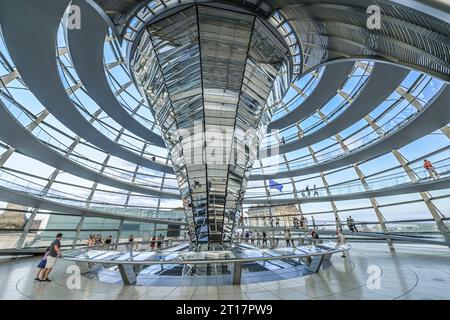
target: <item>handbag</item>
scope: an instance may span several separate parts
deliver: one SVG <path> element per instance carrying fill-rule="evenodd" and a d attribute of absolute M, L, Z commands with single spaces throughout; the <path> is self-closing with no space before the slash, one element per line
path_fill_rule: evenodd
<path fill-rule="evenodd" d="M 47 259 L 45 258 L 43 259 L 41 259 L 37 266 L 37 268 L 44 269 L 46 265 L 47 261 Z"/>

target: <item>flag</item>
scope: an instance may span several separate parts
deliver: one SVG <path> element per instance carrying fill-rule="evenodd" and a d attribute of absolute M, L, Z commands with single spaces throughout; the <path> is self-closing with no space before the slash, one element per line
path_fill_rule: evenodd
<path fill-rule="evenodd" d="M 282 192 L 283 186 L 283 185 L 278 183 L 271 179 L 269 181 L 269 188 L 272 189 L 276 189 L 280 191 L 281 192 Z"/>

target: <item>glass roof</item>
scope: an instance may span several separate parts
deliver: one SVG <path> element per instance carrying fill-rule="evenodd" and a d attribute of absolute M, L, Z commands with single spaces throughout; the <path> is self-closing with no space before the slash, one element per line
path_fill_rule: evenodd
<path fill-rule="evenodd" d="M 285 218 L 286 225 L 291 224 L 292 215 L 302 214 L 325 228 L 335 228 L 336 217 L 344 221 L 349 214 L 372 230 L 398 231 L 401 224 L 418 230 L 426 224 L 434 232 L 439 232 L 434 217 L 439 216 L 446 226 L 450 218 L 450 188 L 339 201 L 339 196 L 406 186 L 429 179 L 422 165 L 425 158 L 431 161 L 444 180 L 448 177 L 450 128 L 448 124 L 416 140 L 379 155 L 333 169 L 272 179 L 283 187 L 281 191 L 271 186 L 270 179 L 252 180 L 251 176 L 307 168 L 354 153 L 383 141 L 386 135 L 395 134 L 420 115 L 447 88 L 444 81 L 412 69 L 397 88 L 393 88 L 388 98 L 361 119 L 319 142 L 271 157 L 260 157 L 255 160 L 250 174 L 242 209 L 250 224 L 263 225 L 262 217 L 276 214 Z M 120 211 L 131 216 L 184 219 L 183 188 L 188 188 L 174 172 L 164 172 L 122 159 L 76 135 L 42 105 L 23 81 L 2 37 L 0 44 L 0 100 L 21 128 L 48 149 L 83 169 L 93 171 L 115 181 L 177 196 L 169 198 L 112 186 L 68 172 L 27 155 L 29 150 L 16 149 L 0 138 L 0 187 L 81 208 L 93 208 L 107 212 Z M 227 104 L 236 104 L 237 97 L 221 89 L 240 85 L 244 76 L 247 82 L 256 81 L 251 70 L 238 76 L 244 65 L 239 57 L 248 46 L 237 46 L 229 50 L 236 55 L 236 61 L 225 62 L 207 58 L 209 54 L 227 53 L 226 49 L 218 50 L 214 45 L 202 47 L 197 41 L 220 42 L 224 33 L 209 26 L 208 31 L 198 30 L 195 10 L 191 9 L 147 29 L 149 37 L 157 35 L 162 39 L 147 52 L 149 60 L 157 54 L 164 71 L 154 69 L 167 75 L 165 86 L 153 84 L 155 100 L 146 100 L 134 83 L 127 64 L 128 41 L 120 43 L 111 29 L 105 39 L 104 48 L 105 71 L 111 89 L 124 109 L 137 121 L 157 134 L 164 135 L 173 123 L 157 123 L 153 111 L 162 98 L 174 109 L 185 105 L 177 102 L 187 98 L 194 112 L 177 125 L 190 125 L 208 113 L 208 125 L 219 126 L 235 121 L 235 114 L 227 112 Z M 170 168 L 181 160 L 169 154 L 176 154 L 176 144 L 168 148 L 160 147 L 137 136 L 116 122 L 91 98 L 81 82 L 73 65 L 62 25 L 58 32 L 55 55 L 60 78 L 72 102 L 93 127 L 122 148 L 129 150 L 138 156 Z M 319 105 L 313 113 L 276 133 L 269 132 L 262 143 L 262 147 L 299 141 L 323 128 L 351 108 L 353 102 L 365 89 L 376 62 L 366 59 L 356 60 L 353 69 L 334 96 L 325 105 Z M 326 65 L 294 79 L 286 94 L 281 97 L 272 96 L 266 99 L 268 116 L 276 120 L 301 107 L 322 79 Z M 0 216 L 6 212 L 21 211 L 29 218 L 43 221 L 37 229 L 41 235 L 54 235 L 50 217 L 60 212 L 22 205 L 19 209 L 11 207 L 11 203 L 0 198 Z M 294 77 L 302 65 L 300 45 L 282 11 L 274 12 L 268 20 L 292 45 L 289 49 L 294 61 Z M 139 25 L 145 25 L 146 15 L 156 15 L 163 2 L 151 1 L 130 24 L 126 39 L 133 40 Z M 295 205 L 296 213 L 285 213 L 274 204 L 267 204 L 267 200 L 300 199 Z M 266 55 L 267 48 L 256 44 L 261 38 L 263 23 L 256 23 L 252 32 L 256 55 Z M 118 221 L 105 219 L 104 232 L 117 232 Z M 80 218 L 66 219 L 66 229 L 75 234 Z M 177 48 L 163 38 L 164 32 L 176 36 Z M 246 17 L 240 21 L 243 30 L 253 23 Z M 208 202 L 206 191 L 198 189 L 201 201 Z M 214 177 L 223 177 L 225 170 L 216 169 Z M 214 87 L 202 94 L 197 91 L 207 85 Z M 190 32 L 198 34 L 199 40 L 192 42 Z M 205 9 L 205 26 L 212 13 Z M 223 77 L 233 69 L 236 78 Z M 252 213 L 251 207 L 260 208 L 261 214 Z M 236 196 L 241 186 L 236 185 L 232 189 Z M 94 218 L 85 218 L 85 226 L 89 225 Z M 241 38 L 242 42 L 251 40 L 247 31 L 247 38 Z M 205 177 L 197 181 L 206 186 Z M 177 59 L 173 60 L 171 55 L 175 50 Z M 377 211 L 385 218 L 380 222 Z M 149 227 L 146 232 L 157 232 Z M 310 197 L 305 189 L 308 185 Z"/>

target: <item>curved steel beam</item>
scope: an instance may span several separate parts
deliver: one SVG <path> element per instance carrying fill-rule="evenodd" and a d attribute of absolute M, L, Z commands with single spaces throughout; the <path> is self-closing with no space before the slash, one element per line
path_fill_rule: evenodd
<path fill-rule="evenodd" d="M 393 28 L 396 38 L 400 39 L 405 43 L 413 43 L 412 36 L 403 34 L 398 26 L 409 24 L 409 29 L 416 29 L 424 39 L 415 41 L 417 46 L 406 54 L 398 49 L 398 43 L 390 42 L 385 46 L 384 51 L 367 55 L 366 58 L 374 58 L 390 54 L 386 61 L 392 61 L 407 66 L 412 66 L 408 61 L 410 55 L 419 50 L 420 45 L 443 37 L 447 34 L 450 27 L 450 5 L 444 0 L 379 0 L 375 2 L 371 0 L 341 0 L 336 3 L 329 1 L 307 0 L 271 0 L 268 6 L 274 8 L 286 19 L 283 21 L 290 21 L 300 17 L 303 21 L 314 15 L 314 10 L 322 14 L 326 14 L 325 9 L 331 9 L 327 17 L 338 15 L 340 9 L 344 14 L 347 20 L 351 20 L 353 25 L 365 28 L 366 38 L 373 40 L 383 34 L 384 30 L 367 30 L 366 25 L 367 19 L 370 15 L 366 11 L 370 5 L 377 5 L 381 10 L 382 23 L 389 28 Z M 432 64 L 428 61 L 416 67 L 422 71 L 431 74 L 448 82 L 450 78 L 450 68 L 444 68 L 445 62 L 440 65 L 436 63 Z M 313 60 L 317 59 L 322 61 L 314 61 L 313 65 L 333 59 L 337 56 L 329 56 L 330 51 L 334 48 L 324 48 L 325 52 L 314 52 Z M 439 44 L 433 46 L 441 53 L 448 41 L 438 40 Z M 215 0 L 193 1 L 209 5 L 221 1 Z M 295 28 L 297 35 L 302 36 L 305 30 L 301 28 Z M 127 30 L 126 25 L 130 24 L 133 15 L 130 14 L 123 31 Z M 239 1 L 233 1 L 230 5 L 239 6 Z M 176 6 L 186 5 L 185 1 L 183 4 L 169 4 Z M 440 54 L 435 54 L 431 59 L 437 58 Z M 320 45 L 327 40 L 316 42 Z M 358 54 L 350 57 L 365 56 Z M 244 5 L 249 5 L 248 1 L 244 1 Z M 311 67 L 308 63 L 307 55 L 305 63 Z M 414 57 L 421 58 L 419 54 Z M 422 58 L 421 62 L 427 60 Z M 170 10 L 166 6 L 165 10 Z M 361 19 L 357 20 L 358 15 Z M 159 14 L 163 15 L 165 11 Z"/>
<path fill-rule="evenodd" d="M 298 169 L 270 174 L 265 174 L 251 175 L 249 180 L 262 180 L 291 177 L 321 172 L 337 168 L 377 157 L 395 149 L 398 149 L 446 125 L 450 122 L 450 109 L 447 102 L 450 101 L 450 86 L 445 85 L 438 94 L 433 97 L 426 107 L 412 117 L 406 124 L 390 133 L 387 134 L 376 142 L 370 145 L 339 156 L 318 164 Z"/>
<path fill-rule="evenodd" d="M 74 105 L 66 93 L 60 77 L 55 57 L 56 53 L 56 40 L 59 24 L 70 1 L 66 0 L 40 0 L 38 4 L 32 6 L 28 0 L 16 0 L 14 1 L 0 1 L 0 19 L 3 35 L 8 49 L 23 80 L 43 106 L 68 128 L 88 141 L 109 153 L 132 163 L 167 173 L 173 173 L 173 168 L 150 160 L 124 148 L 101 133 L 86 120 Z M 19 13 L 21 18 L 17 19 Z"/>
<path fill-rule="evenodd" d="M 93 217 L 111 219 L 123 219 L 127 221 L 131 221 L 142 222 L 143 219 L 146 219 L 148 223 L 179 225 L 185 225 L 185 222 L 175 221 L 162 219 L 152 218 L 133 217 L 132 215 L 117 214 L 81 207 L 72 206 L 41 198 L 35 195 L 25 193 L 0 186 L 0 200 L 10 203 L 13 203 L 27 207 L 38 208 L 45 210 L 55 211 L 56 212 L 73 216 L 73 215 L 78 216 Z"/>
<path fill-rule="evenodd" d="M 342 131 L 363 118 L 375 109 L 391 95 L 403 81 L 405 77 L 409 74 L 409 70 L 404 68 L 389 64 L 376 63 L 366 83 L 352 103 L 337 117 L 329 123 L 310 134 L 306 135 L 301 139 L 296 140 L 280 146 L 280 153 L 285 153 L 305 147 L 317 143 Z"/>
<path fill-rule="evenodd" d="M 320 108 L 330 100 L 336 93 L 349 76 L 354 66 L 354 62 L 349 62 L 346 61 L 342 62 L 338 62 L 327 65 L 324 70 L 322 76 L 317 85 L 310 95 L 305 99 L 306 100 L 293 110 L 282 117 L 269 123 L 268 129 L 281 129 L 295 123 L 312 114 L 316 110 Z"/>
<path fill-rule="evenodd" d="M 427 49 L 419 48 L 408 42 L 402 41 L 385 34 L 379 34 L 375 37 L 371 37 L 366 28 L 338 21 L 324 20 L 325 21 L 313 20 L 314 22 L 322 24 L 319 31 L 309 30 L 303 30 L 303 33 L 308 33 L 314 36 L 321 37 L 321 42 L 327 44 L 319 47 L 325 52 L 327 57 L 316 63 L 321 64 L 331 59 L 337 58 L 336 53 L 341 54 L 341 58 L 357 57 L 367 59 L 382 57 L 384 60 L 394 62 L 405 67 L 409 67 L 434 76 L 444 81 L 449 82 L 450 64 L 446 59 L 450 59 L 445 54 L 450 56 L 450 52 L 435 56 L 432 51 L 437 51 L 441 50 L 440 46 L 445 47 L 442 43 L 434 43 L 435 47 L 431 47 Z M 313 45 L 315 43 L 305 43 L 304 46 Z M 325 42 L 323 38 L 327 38 Z"/>
<path fill-rule="evenodd" d="M 88 92 L 89 96 L 115 121 L 120 125 L 144 140 L 148 141 L 160 147 L 165 147 L 163 139 L 157 134 L 147 128 L 130 115 L 118 101 L 111 90 L 105 72 L 105 68 L 103 59 L 104 55 L 104 44 L 108 29 L 108 25 L 95 9 L 84 1 L 76 0 L 71 3 L 79 6 L 82 12 L 81 29 L 66 30 L 66 37 L 72 62 L 81 81 Z"/>
<path fill-rule="evenodd" d="M 390 61 L 407 66 L 412 66 L 416 69 L 435 76 L 447 82 L 450 82 L 450 47 L 448 43 L 448 34 L 450 34 L 450 25 L 448 20 L 441 18 L 449 14 L 449 5 L 436 5 L 418 10 L 407 0 L 401 1 L 401 5 L 389 0 L 380 0 L 375 3 L 381 10 L 381 17 L 382 29 L 369 30 L 365 25 L 370 14 L 365 11 L 374 2 L 369 0 L 341 0 L 338 4 L 326 1 L 299 0 L 294 3 L 289 0 L 278 0 L 280 11 L 288 21 L 293 21 L 294 31 L 301 36 L 303 43 L 307 42 L 308 34 L 318 33 L 318 37 L 312 41 L 323 49 L 313 55 L 313 64 L 320 64 L 331 59 L 327 54 L 329 50 L 340 51 L 341 46 L 334 46 L 329 43 L 327 35 L 338 37 L 360 43 L 373 52 L 367 55 L 375 57 L 381 56 Z M 347 57 L 363 56 L 367 54 L 352 50 Z M 429 14 L 438 11 L 444 15 Z M 312 63 L 304 62 L 311 66 Z M 305 56 L 306 60 L 311 59 Z"/>

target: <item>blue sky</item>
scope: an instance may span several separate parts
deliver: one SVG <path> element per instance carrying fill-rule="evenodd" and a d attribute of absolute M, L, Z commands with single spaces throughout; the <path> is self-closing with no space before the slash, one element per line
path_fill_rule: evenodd
<path fill-rule="evenodd" d="M 438 149 L 449 146 L 449 139 L 440 133 L 436 132 L 399 149 L 406 159 L 411 160 Z M 386 220 L 394 220 L 416 218 L 431 218 L 424 203 L 416 203 L 381 208 Z M 42 163 L 16 153 L 11 158 L 5 166 L 12 169 L 22 170 L 28 173 L 47 178 L 54 169 Z M 16 80 L 8 85 L 15 99 L 36 115 L 44 109 L 37 99 Z M 393 155 L 388 154 L 361 165 L 361 169 L 365 175 L 398 165 Z M 442 87 L 442 82 L 436 79 L 428 79 L 417 92 L 422 91 L 417 97 L 426 103 Z M 349 169 L 332 175 L 327 176 L 328 183 L 332 184 L 356 178 L 355 170 Z M 141 98 L 133 85 L 128 91 L 130 95 L 125 94 L 121 95 L 122 101 L 132 108 L 136 107 Z M 420 199 L 418 194 L 401 196 L 387 197 L 376 199 L 382 204 L 386 204 Z M 76 151 L 100 162 L 104 160 L 105 154 L 85 146 L 78 146 Z M 303 211 L 308 213 L 332 210 L 329 203 L 311 203 L 302 205 Z M 76 98 L 92 113 L 99 107 L 85 94 L 80 90 L 76 92 Z M 352 202 L 336 202 L 338 209 L 343 210 L 354 207 L 368 207 L 371 203 L 367 200 L 356 200 Z M 307 75 L 295 83 L 300 88 L 306 88 L 304 93 L 309 94 L 313 90 L 317 80 L 311 81 L 312 75 Z M 358 212 L 349 212 L 354 218 L 363 220 L 376 219 L 373 209 L 363 209 Z M 337 95 L 321 109 L 326 115 L 344 102 L 341 96 Z M 377 118 L 399 95 L 393 92 L 393 95 L 370 114 L 372 118 Z M 344 90 L 352 91 L 359 81 L 365 77 L 359 68 L 345 86 Z M 121 67 L 116 67 L 110 71 L 120 84 L 128 83 L 129 79 Z M 450 201 L 446 198 L 433 201 L 445 216 L 450 216 Z M 157 200 L 135 196 L 131 201 L 130 205 L 156 205 Z M 47 122 L 71 136 L 76 136 L 51 115 L 46 118 Z M 93 183 L 70 175 L 66 173 L 60 176 L 61 181 L 68 179 L 72 182 L 87 186 Z M 344 138 L 366 124 L 362 119 L 340 133 Z M 401 118 L 401 114 L 396 115 L 400 110 L 409 111 L 408 103 L 403 102 L 385 116 L 390 117 Z M 135 166 L 121 159 L 112 157 L 111 163 L 119 167 L 124 167 L 133 172 Z M 315 178 L 301 177 L 309 180 L 297 184 L 297 188 L 302 189 L 306 184 L 322 186 L 321 178 Z M 120 199 L 113 195 L 97 193 L 94 198 L 100 201 L 116 202 Z M 291 152 L 286 155 L 289 160 L 310 154 L 307 148 Z M 420 73 L 411 71 L 402 84 L 407 89 L 417 78 Z M 301 122 L 302 128 L 307 128 L 319 121 L 316 114 Z M 336 142 L 332 137 L 312 146 L 315 151 Z M 116 61 L 109 45 L 105 45 L 105 63 Z M 54 136 L 67 146 L 72 140 L 53 131 Z M 157 147 L 153 147 L 148 150 L 164 157 L 168 152 Z M 150 110 L 144 106 L 139 113 L 145 118 L 152 119 Z M 436 161 L 450 156 L 449 150 L 429 159 Z M 296 96 L 295 90 L 291 89 L 283 100 L 287 102 Z M 333 216 L 329 214 L 320 215 L 316 220 L 334 220 Z M 164 206 L 178 206 L 180 202 L 164 200 Z M 139 147 L 143 144 L 132 138 L 125 138 L 124 142 L 129 141 Z M 0 42 L 0 50 L 8 59 L 12 63 L 2 42 Z M 450 194 L 448 189 L 429 193 L 433 195 Z M 248 187 L 255 188 L 261 187 L 261 182 L 250 182 Z M 118 128 L 116 124 L 104 114 L 104 121 Z M 58 44 L 64 44 L 62 30 L 58 34 Z M 282 134 L 288 136 L 296 133 L 297 129 L 293 128 Z M 291 107 L 295 107 L 304 99 L 298 96 Z M 73 191 L 75 189 L 59 185 L 58 189 L 65 191 Z M 8 72 L 0 65 L 0 76 Z M 275 179 L 280 183 L 287 183 L 290 179 Z M 27 117 L 21 117 L 22 124 L 27 125 Z M 284 192 L 292 191 L 292 186 L 285 186 Z M 281 116 L 285 112 L 275 113 L 274 120 Z M 153 183 L 161 183 L 161 178 L 154 178 Z M 176 186 L 175 180 L 171 179 L 169 185 Z M 85 191 L 81 189 L 77 193 L 84 196 Z M 29 179 L 41 183 L 40 179 Z M 264 190 L 260 188 L 254 191 L 259 192 Z M 63 58 L 68 63 L 69 59 Z M 390 125 L 388 121 L 386 128 Z M 262 162 L 270 161 L 266 159 Z"/>

